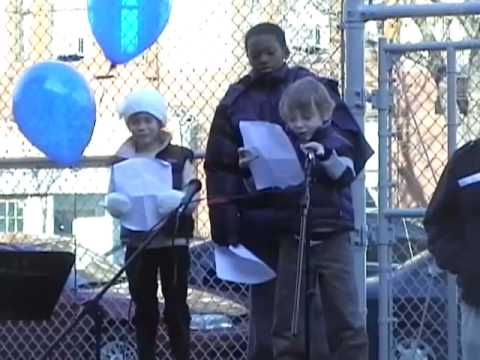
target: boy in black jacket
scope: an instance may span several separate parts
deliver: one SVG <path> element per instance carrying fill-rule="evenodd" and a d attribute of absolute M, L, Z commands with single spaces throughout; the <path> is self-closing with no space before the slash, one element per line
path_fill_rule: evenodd
<path fill-rule="evenodd" d="M 478 334 L 480 327 L 480 264 L 478 260 L 480 252 L 480 153 L 480 140 L 475 140 L 464 145 L 454 153 L 448 162 L 441 176 L 428 207 L 424 220 L 424 224 L 428 237 L 428 248 L 434 257 L 439 267 L 458 275 L 457 279 L 461 290 L 462 303 L 461 305 L 462 319 L 461 336 L 463 359 L 468 360 L 478 359 L 480 352 L 480 338 Z"/>
<path fill-rule="evenodd" d="M 251 72 L 230 86 L 217 108 L 211 126 L 207 145 L 205 162 L 206 180 L 208 197 L 212 200 L 209 204 L 210 221 L 213 241 L 220 245 L 234 245 L 241 242 L 276 270 L 278 246 L 277 240 L 283 232 L 282 219 L 278 217 L 275 209 L 271 207 L 253 208 L 245 204 L 232 201 L 220 203 L 214 200 L 221 199 L 228 200 L 248 193 L 243 181 L 249 174 L 239 166 L 239 149 L 243 147 L 243 142 L 239 128 L 240 121 L 265 121 L 284 125 L 279 113 L 279 102 L 285 88 L 295 80 L 305 77 L 312 77 L 325 85 L 336 104 L 332 118 L 333 125 L 346 137 L 351 140 L 358 153 L 364 152 L 368 147 L 355 120 L 344 103 L 340 99 L 336 81 L 319 77 L 302 67 L 291 67 L 286 64 L 289 53 L 283 30 L 277 25 L 269 23 L 262 23 L 250 28 L 245 37 L 246 53 L 251 66 Z M 273 317 L 274 280 L 265 283 L 251 286 L 249 350 L 248 360 L 273 360 L 271 337 Z M 355 158 L 354 168 L 363 168 L 363 163 Z"/>

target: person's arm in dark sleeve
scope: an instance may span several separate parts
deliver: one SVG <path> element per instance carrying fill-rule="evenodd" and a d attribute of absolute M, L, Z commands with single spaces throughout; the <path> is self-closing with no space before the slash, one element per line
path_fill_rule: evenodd
<path fill-rule="evenodd" d="M 240 194 L 242 187 L 242 182 L 241 171 L 238 165 L 238 140 L 231 123 L 226 110 L 221 104 L 216 111 L 211 126 L 207 144 L 205 160 L 206 181 L 212 240 L 216 243 L 223 246 L 233 244 L 238 244 L 239 240 L 239 232 L 240 228 L 238 207 L 236 203 L 232 201 L 232 197 Z"/>
<path fill-rule="evenodd" d="M 463 235 L 458 205 L 459 187 L 453 169 L 453 160 L 448 162 L 441 176 L 427 209 L 423 223 L 427 233 L 428 243 L 428 249 L 434 257 L 439 267 L 457 274 L 459 269 L 457 261 L 459 257 L 455 255 L 461 250 Z"/>
<path fill-rule="evenodd" d="M 330 96 L 336 104 L 332 116 L 332 123 L 340 134 L 346 138 L 352 145 L 354 152 L 353 162 L 355 174 L 358 175 L 363 169 L 368 159 L 375 153 L 366 140 L 364 135 L 358 123 L 345 102 L 341 98 L 338 88 L 338 82 L 332 79 L 317 76 L 317 78 L 326 88 Z"/>
<path fill-rule="evenodd" d="M 319 142 L 323 147 L 324 153 L 315 155 L 315 160 L 312 166 L 312 178 L 319 182 L 338 188 L 343 188 L 349 186 L 354 180 L 356 176 L 353 163 L 353 148 L 347 143 L 337 144 L 335 147 L 330 144 L 322 144 Z"/>
<path fill-rule="evenodd" d="M 353 161 L 353 153 L 349 147 L 350 146 L 342 146 L 342 147 L 330 149 L 325 147 L 325 155 L 317 161 L 314 170 L 318 175 L 324 177 L 326 181 L 334 185 L 335 187 L 342 188 L 349 186 L 354 180 L 356 176 Z M 326 177 L 319 174 L 324 173 Z"/>

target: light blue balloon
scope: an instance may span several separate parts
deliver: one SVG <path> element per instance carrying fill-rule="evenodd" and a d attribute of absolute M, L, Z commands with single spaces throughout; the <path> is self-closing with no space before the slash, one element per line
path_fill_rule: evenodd
<path fill-rule="evenodd" d="M 72 67 L 64 63 L 56 61 L 48 61 L 33 65 L 24 72 L 16 83 L 13 94 L 13 114 L 18 127 L 28 140 L 51 160 L 63 165 L 70 166 L 78 162 L 81 158 L 84 150 L 89 143 L 94 129 L 96 117 L 96 106 L 93 94 L 88 84 L 81 74 Z"/>
<path fill-rule="evenodd" d="M 126 63 L 146 50 L 155 42 L 166 26 L 171 12 L 171 0 L 88 0 L 88 16 L 93 35 L 103 51 L 105 55 L 110 61 L 114 65 Z"/>

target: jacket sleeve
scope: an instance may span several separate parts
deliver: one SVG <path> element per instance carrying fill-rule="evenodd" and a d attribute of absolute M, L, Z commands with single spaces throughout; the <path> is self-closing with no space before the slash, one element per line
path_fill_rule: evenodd
<path fill-rule="evenodd" d="M 312 177 L 317 181 L 336 188 L 343 188 L 349 186 L 354 180 L 356 176 L 354 165 L 354 150 L 352 144 L 345 137 L 341 136 L 335 127 L 331 126 L 321 134 L 315 133 L 311 141 L 322 144 L 325 150 L 324 154 L 315 156 L 315 161 L 312 168 Z M 301 151 L 296 150 L 301 156 L 300 160 L 305 161 L 305 154 Z"/>
<path fill-rule="evenodd" d="M 354 155 L 353 162 L 355 174 L 358 175 L 363 169 L 368 159 L 375 153 L 368 143 L 356 120 L 344 102 L 341 101 L 337 103 L 332 116 L 332 122 L 342 136 L 344 136 L 352 145 Z"/>
<path fill-rule="evenodd" d="M 220 104 L 215 113 L 211 126 L 208 139 L 205 158 L 206 181 L 212 240 L 219 245 L 237 244 L 239 241 L 238 237 L 240 227 L 238 205 L 232 201 L 232 197 L 241 193 L 242 185 L 242 180 L 241 171 L 238 164 L 238 156 L 237 151 L 239 146 L 238 139 L 227 112 L 226 107 Z"/>
<path fill-rule="evenodd" d="M 336 104 L 332 116 L 332 123 L 342 135 L 349 140 L 353 147 L 355 156 L 353 158 L 354 171 L 357 176 L 362 171 L 368 159 L 375 153 L 366 140 L 364 135 L 354 116 L 353 115 L 347 105 L 340 96 L 338 88 L 338 82 L 332 79 L 317 76 L 317 78 L 328 90 L 329 94 Z"/>
<path fill-rule="evenodd" d="M 460 266 L 457 261 L 460 257 L 456 256 L 462 249 L 461 239 L 463 239 L 461 223 L 458 204 L 459 187 L 454 173 L 453 166 L 455 160 L 453 157 L 448 163 L 441 176 L 427 209 L 423 223 L 427 234 L 428 244 L 428 249 L 434 257 L 439 267 L 454 273 L 458 273 Z"/>
<path fill-rule="evenodd" d="M 353 161 L 354 158 L 352 149 L 348 146 L 344 146 L 331 149 L 326 148 L 325 156 L 318 160 L 313 170 L 314 176 L 325 179 L 325 181 L 339 188 L 343 188 L 349 186 L 354 180 L 356 175 L 354 169 Z"/>

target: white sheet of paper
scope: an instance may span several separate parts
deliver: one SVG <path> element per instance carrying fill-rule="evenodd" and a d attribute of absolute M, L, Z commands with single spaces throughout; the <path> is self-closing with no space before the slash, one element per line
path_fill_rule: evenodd
<path fill-rule="evenodd" d="M 152 228 L 160 219 L 166 215 L 159 212 L 158 199 L 159 195 L 172 190 L 172 174 L 171 165 L 167 162 L 156 159 L 135 158 L 126 160 L 114 165 L 112 170 L 113 186 L 116 192 L 122 193 L 128 196 L 131 202 L 132 206 L 129 212 L 120 219 L 121 224 L 129 229 L 139 231 L 146 231 Z"/>
<path fill-rule="evenodd" d="M 280 125 L 264 121 L 240 121 L 240 128 L 245 148 L 255 148 L 258 152 L 259 157 L 253 160 L 249 165 L 257 191 L 271 187 L 277 187 L 284 188 L 297 185 L 304 181 L 304 173 L 296 154 L 295 150 L 290 140 Z"/>
<path fill-rule="evenodd" d="M 222 279 L 238 283 L 253 284 L 257 284 L 265 282 L 272 279 L 276 276 L 275 272 L 266 264 L 242 245 L 239 245 L 235 247 L 223 247 L 215 246 L 215 260 L 217 276 Z"/>

